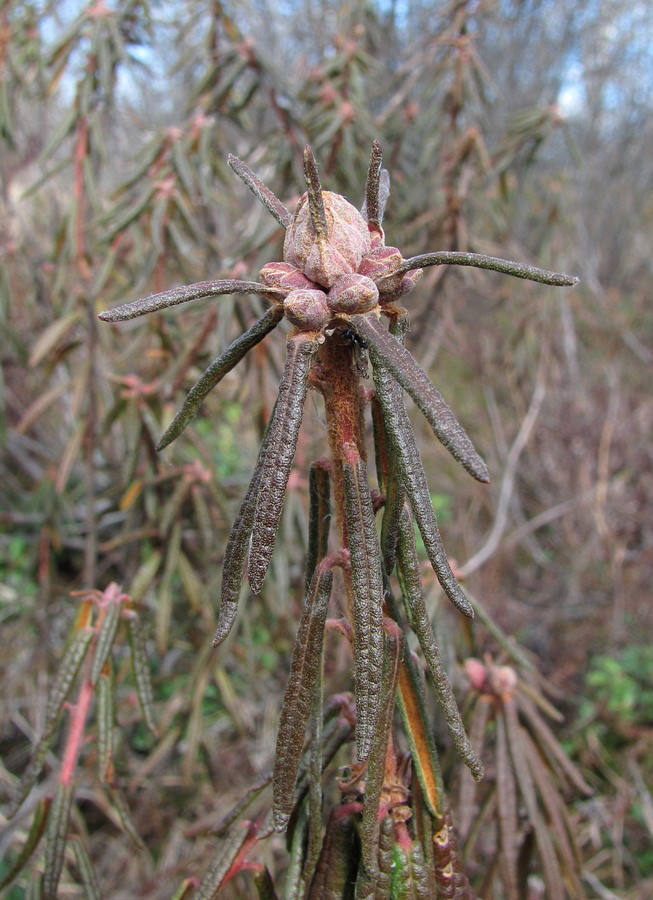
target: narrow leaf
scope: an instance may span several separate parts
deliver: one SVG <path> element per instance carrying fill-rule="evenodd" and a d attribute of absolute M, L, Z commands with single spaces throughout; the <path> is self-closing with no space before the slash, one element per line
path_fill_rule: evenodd
<path fill-rule="evenodd" d="M 489 474 L 486 466 L 475 450 L 469 438 L 440 394 L 409 352 L 385 329 L 378 319 L 367 316 L 356 316 L 351 319 L 357 331 L 368 343 L 373 367 L 375 359 L 380 360 L 412 398 L 429 422 L 436 436 L 457 461 L 474 477 L 481 482 L 489 482 Z"/>
<path fill-rule="evenodd" d="M 383 651 L 382 610 L 384 594 L 382 578 L 382 564 L 365 464 L 350 444 L 349 460 L 345 459 L 342 465 L 345 502 L 345 516 L 351 563 L 351 580 L 354 597 L 356 724 L 356 738 L 358 758 L 362 761 L 369 755 L 378 718 L 383 667 Z"/>
<path fill-rule="evenodd" d="M 201 298 L 235 293 L 258 294 L 271 300 L 281 301 L 285 293 L 258 283 L 235 280 L 216 280 L 196 283 L 188 286 L 182 286 L 126 303 L 99 314 L 100 320 L 113 323 L 126 320 Z"/>
<path fill-rule="evenodd" d="M 41 333 L 32 346 L 28 364 L 31 369 L 38 366 L 67 334 L 72 329 L 77 325 L 81 317 L 81 313 L 76 311 L 55 320 Z"/>
<path fill-rule="evenodd" d="M 306 727 L 310 716 L 315 682 L 322 664 L 322 651 L 325 623 L 332 582 L 332 573 L 318 566 L 311 582 L 302 613 L 292 656 L 290 672 L 281 711 L 276 748 L 273 782 L 273 807 L 275 826 L 279 831 L 286 827 L 295 803 L 295 786 L 300 762 L 303 751 Z"/>
<path fill-rule="evenodd" d="M 37 802 L 29 832 L 17 858 L 14 863 L 0 880 L 0 891 L 4 890 L 19 874 L 24 868 L 39 844 L 45 829 L 52 800 L 46 796 Z"/>
<path fill-rule="evenodd" d="M 63 863 L 73 796 L 73 785 L 59 783 L 52 804 L 48 817 L 47 828 L 47 839 L 43 880 L 43 900 L 56 900 Z"/>
<path fill-rule="evenodd" d="M 364 805 L 361 826 L 362 864 L 358 885 L 364 896 L 367 885 L 375 887 L 379 872 L 378 865 L 380 832 L 379 827 L 380 802 L 385 776 L 386 758 L 392 731 L 392 723 L 400 666 L 403 653 L 403 635 L 397 627 L 395 634 L 388 633 L 384 635 L 385 645 L 380 711 L 367 764 Z"/>
<path fill-rule="evenodd" d="M 241 588 L 244 564 L 248 552 L 251 532 L 253 527 L 262 468 L 262 462 L 265 457 L 271 438 L 271 426 L 275 419 L 278 403 L 278 398 L 265 432 L 255 468 L 246 493 L 232 527 L 225 551 L 223 562 L 220 606 L 217 626 L 213 639 L 213 646 L 218 647 L 228 636 L 236 617 Z"/>
<path fill-rule="evenodd" d="M 244 356 L 278 325 L 283 316 L 283 306 L 277 305 L 272 307 L 255 323 L 224 350 L 222 354 L 213 361 L 190 390 L 182 406 L 156 446 L 157 451 L 161 451 L 182 433 L 208 394 L 240 361 Z"/>
<path fill-rule="evenodd" d="M 114 719 L 114 684 L 112 675 L 101 674 L 96 686 L 97 700 L 97 725 L 98 729 L 97 752 L 97 769 L 99 780 L 106 783 L 111 782 L 113 774 L 113 741 Z"/>
<path fill-rule="evenodd" d="M 319 346 L 314 335 L 296 334 L 288 338 L 285 371 L 280 387 L 274 415 L 269 426 L 269 440 L 261 464 L 260 482 L 255 513 L 248 567 L 248 574 L 251 590 L 259 594 L 273 551 L 282 511 L 286 488 L 295 453 L 303 412 L 308 376 L 313 356 Z"/>
<path fill-rule="evenodd" d="M 67 699 L 81 665 L 85 657 L 94 635 L 94 630 L 89 627 L 83 627 L 76 631 L 67 646 L 57 672 L 55 680 L 50 690 L 46 710 L 45 735 L 50 734 L 56 723 L 64 704 Z"/>
<path fill-rule="evenodd" d="M 400 390 L 374 349 L 370 348 L 370 357 L 372 361 L 377 396 L 383 409 L 384 421 L 395 460 L 431 564 L 445 593 L 454 605 L 467 616 L 474 617 L 473 608 L 455 579 L 442 543 L 419 452 L 404 405 Z"/>
<path fill-rule="evenodd" d="M 328 236 L 326 218 L 321 188 L 316 161 L 310 147 L 306 146 L 304 150 L 304 171 L 307 188 L 308 200 L 311 222 L 318 242 L 327 242 Z"/>
<path fill-rule="evenodd" d="M 282 202 L 276 197 L 270 189 L 265 186 L 248 166 L 230 153 L 227 160 L 230 167 L 264 205 L 282 227 L 288 228 L 292 220 L 292 215 Z"/>
<path fill-rule="evenodd" d="M 81 839 L 77 836 L 72 836 L 71 841 L 75 856 L 76 865 L 79 872 L 86 900 L 101 900 L 102 896 L 99 883 L 98 877 L 85 845 Z"/>
<path fill-rule="evenodd" d="M 374 140 L 372 146 L 366 184 L 365 202 L 363 207 L 362 214 L 371 224 L 380 224 L 383 214 L 382 210 L 380 210 L 380 179 L 382 167 L 382 153 L 378 140 Z"/>
<path fill-rule="evenodd" d="M 500 715 L 496 719 L 496 782 L 497 814 L 499 826 L 499 865 L 504 893 L 510 897 L 519 895 L 517 880 L 517 850 L 518 830 L 516 789 L 507 742 L 505 720 Z"/>
<path fill-rule="evenodd" d="M 214 861 L 209 868 L 193 896 L 194 900 L 213 900 L 221 884 L 230 870 L 234 862 L 250 838 L 253 826 L 247 828 L 235 828 L 224 842 Z"/>
<path fill-rule="evenodd" d="M 402 591 L 409 613 L 412 628 L 417 636 L 431 675 L 453 744 L 469 768 L 476 780 L 481 780 L 484 774 L 483 765 L 474 751 L 467 735 L 443 661 L 430 624 L 424 601 L 412 525 L 405 510 L 400 523 L 400 536 L 398 556 L 402 579 Z"/>
<path fill-rule="evenodd" d="M 360 803 L 350 803 L 334 808 L 330 814 L 321 853 L 316 870 L 305 900 L 326 900 L 332 898 L 352 897 L 351 884 L 355 882 L 359 851 L 355 822 L 355 816 L 360 810 Z"/>
<path fill-rule="evenodd" d="M 130 811 L 126 800 L 121 790 L 114 788 L 109 791 L 109 795 L 111 799 L 112 805 L 118 815 L 120 822 L 125 833 L 131 840 L 135 848 L 141 852 L 146 851 L 146 847 L 142 839 L 138 833 L 132 820 Z"/>
<path fill-rule="evenodd" d="M 157 736 L 157 729 L 154 716 L 153 690 L 145 641 L 140 621 L 137 615 L 134 613 L 127 618 L 127 623 L 133 670 L 136 683 L 137 693 L 143 716 L 146 725 L 153 735 Z"/>
<path fill-rule="evenodd" d="M 103 609 L 103 617 L 97 633 L 91 671 L 91 683 L 95 685 L 106 662 L 109 657 L 117 631 L 125 597 L 120 591 L 109 588 L 104 593 L 106 604 Z"/>
<path fill-rule="evenodd" d="M 406 260 L 390 275 L 395 276 L 415 269 L 446 264 L 466 266 L 496 271 L 519 278 L 554 286 L 572 286 L 580 282 L 577 277 L 545 270 L 525 264 L 480 254 L 451 251 L 440 251 L 420 255 Z"/>
<path fill-rule="evenodd" d="M 309 483 L 309 515 L 308 542 L 305 581 L 305 589 L 308 590 L 316 565 L 328 554 L 328 542 L 331 518 L 330 499 L 330 477 L 328 469 L 322 460 L 314 463 L 310 466 Z"/>

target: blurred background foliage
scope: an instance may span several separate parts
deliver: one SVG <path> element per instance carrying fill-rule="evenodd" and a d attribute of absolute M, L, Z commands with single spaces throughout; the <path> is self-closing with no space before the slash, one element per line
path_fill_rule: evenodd
<path fill-rule="evenodd" d="M 241 156 L 290 208 L 302 189 L 301 149 L 313 145 L 324 185 L 360 204 L 371 141 L 379 137 L 393 184 L 385 222 L 387 238 L 408 256 L 429 250 L 458 249 L 504 256 L 581 276 L 579 288 L 562 292 L 471 270 L 429 269 L 410 298 L 411 348 L 466 427 L 494 476 L 490 488 L 465 480 L 415 422 L 446 543 L 471 594 L 541 670 L 565 721 L 556 727 L 595 793 L 575 806 L 587 896 L 648 897 L 653 875 L 651 773 L 653 769 L 652 659 L 653 501 L 651 365 L 653 361 L 650 237 L 653 220 L 653 20 L 649 3 L 482 0 L 475 2 L 224 2 L 5 2 L 0 5 L 0 358 L 0 455 L 1 785 L 9 796 L 46 724 L 46 695 L 80 602 L 70 592 L 121 584 L 145 628 L 158 731 L 148 731 L 139 716 L 127 642 L 118 630 L 112 649 L 117 728 L 114 782 L 128 799 L 134 825 L 126 826 L 95 778 L 92 745 L 82 753 L 74 822 L 100 876 L 103 896 L 170 896 L 170 885 L 206 870 L 220 816 L 269 764 L 302 593 L 308 464 L 326 449 L 317 406 L 307 408 L 282 534 L 263 593 L 245 606 L 225 648 L 210 653 L 223 548 L 250 475 L 281 371 L 283 342 L 271 337 L 211 395 L 182 439 L 159 456 L 153 447 L 199 371 L 261 312 L 258 299 L 219 298 L 117 328 L 98 325 L 98 311 L 139 295 L 206 278 L 255 277 L 263 262 L 281 257 L 281 231 L 226 168 L 227 152 Z M 462 637 L 456 617 L 442 609 L 434 587 L 428 597 L 458 690 L 467 688 L 456 654 L 501 652 L 490 628 Z M 19 851 L 37 801 L 47 793 L 60 746 L 55 739 L 35 793 L 0 841 L 5 876 Z M 327 661 L 335 690 L 347 690 L 348 659 L 330 642 Z M 65 896 L 76 896 L 80 858 L 71 855 L 64 873 Z M 275 837 L 263 851 L 271 871 L 280 871 L 283 841 Z M 26 897 L 26 875 L 7 896 Z M 135 854 L 130 827 L 148 847 Z"/>

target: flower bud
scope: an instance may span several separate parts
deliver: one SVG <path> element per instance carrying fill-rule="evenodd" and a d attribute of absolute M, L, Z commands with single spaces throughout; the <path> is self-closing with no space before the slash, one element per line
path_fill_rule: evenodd
<path fill-rule="evenodd" d="M 412 290 L 417 282 L 421 277 L 423 273 L 423 269 L 415 269 L 401 276 L 398 285 L 392 277 L 381 281 L 379 285 L 380 302 L 386 304 L 399 299 Z M 394 287 L 392 286 L 394 281 Z"/>
<path fill-rule="evenodd" d="M 326 228 L 326 239 L 317 239 L 311 218 L 306 193 L 300 200 L 293 221 L 287 230 L 284 245 L 284 260 L 302 270 L 307 277 L 325 287 L 330 288 L 340 276 L 356 272 L 364 255 L 370 251 L 371 244 L 368 227 L 361 215 L 344 197 L 329 191 L 322 191 Z"/>
<path fill-rule="evenodd" d="M 284 300 L 284 312 L 289 321 L 297 328 L 302 331 L 317 331 L 324 327 L 331 317 L 331 313 L 327 304 L 327 297 L 323 291 L 315 289 L 299 289 L 291 292 Z"/>
<path fill-rule="evenodd" d="M 362 260 L 358 270 L 359 274 L 365 275 L 377 282 L 387 276 L 386 275 L 399 267 L 403 260 L 401 253 L 397 248 L 393 247 L 379 246 L 371 250 Z M 404 276 L 398 276 L 397 282 Z M 388 284 L 392 280 L 388 279 Z"/>
<path fill-rule="evenodd" d="M 336 281 L 327 295 L 327 302 L 330 309 L 335 313 L 356 314 L 364 313 L 375 307 L 380 296 L 376 285 L 369 277 L 354 273 L 340 276 Z"/>
<path fill-rule="evenodd" d="M 306 289 L 310 290 L 314 289 L 318 286 L 305 276 L 297 267 L 286 262 L 269 262 L 261 270 L 259 274 L 259 278 L 266 286 L 290 291 L 301 289 Z"/>

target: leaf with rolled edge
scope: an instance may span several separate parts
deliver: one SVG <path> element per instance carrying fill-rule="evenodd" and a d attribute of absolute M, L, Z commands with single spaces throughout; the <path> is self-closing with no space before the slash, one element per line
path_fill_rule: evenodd
<path fill-rule="evenodd" d="M 51 797 L 46 796 L 37 802 L 29 832 L 18 856 L 13 864 L 0 880 L 0 891 L 4 890 L 20 873 L 26 865 L 39 844 L 45 830 L 52 801 Z"/>
<path fill-rule="evenodd" d="M 287 228 L 292 220 L 292 214 L 267 186 L 263 184 L 250 168 L 238 158 L 229 154 L 227 160 L 230 167 L 263 204 L 282 227 Z"/>
<path fill-rule="evenodd" d="M 85 900 L 101 900 L 102 895 L 97 874 L 85 845 L 81 838 L 76 835 L 71 837 L 70 842 L 72 845 L 75 857 L 75 861 L 83 887 Z"/>
<path fill-rule="evenodd" d="M 365 199 L 360 213 L 370 224 L 381 224 L 387 195 L 383 198 L 381 181 L 382 171 L 382 154 L 378 140 L 373 140 L 366 184 Z M 388 179 L 388 192 L 389 190 L 389 177 Z"/>
<path fill-rule="evenodd" d="M 113 323 L 127 320 L 201 298 L 236 293 L 257 294 L 270 300 L 280 302 L 286 293 L 259 283 L 236 280 L 216 280 L 201 282 L 175 288 L 120 305 L 112 309 L 103 311 L 98 317 L 103 321 Z"/>
<path fill-rule="evenodd" d="M 310 468 L 309 481 L 309 514 L 308 541 L 305 580 L 305 590 L 308 591 L 315 567 L 328 553 L 328 542 L 331 518 L 330 499 L 330 477 L 327 465 L 323 461 L 313 462 Z"/>
<path fill-rule="evenodd" d="M 505 721 L 502 716 L 496 716 L 496 799 L 499 830 L 499 850 L 498 859 L 503 889 L 507 897 L 519 896 L 517 873 L 517 862 L 519 831 L 518 827 L 517 796 L 515 781 L 508 750 Z"/>
<path fill-rule="evenodd" d="M 516 781 L 536 840 L 546 887 L 546 896 L 552 900 L 563 900 L 566 894 L 559 865 L 551 838 L 549 828 L 545 822 L 538 805 L 535 788 L 526 756 L 527 751 L 524 744 L 518 710 L 514 699 L 503 698 L 503 707 L 507 738 Z"/>
<path fill-rule="evenodd" d="M 94 630 L 86 625 L 75 632 L 67 646 L 59 666 L 55 680 L 49 692 L 46 710 L 45 735 L 49 735 L 54 728 L 65 703 L 68 697 L 78 672 L 89 648 L 94 635 Z"/>
<path fill-rule="evenodd" d="M 439 531 L 418 449 L 405 408 L 400 388 L 391 376 L 375 349 L 370 347 L 370 358 L 372 362 L 376 393 L 383 410 L 384 423 L 396 463 L 431 564 L 444 591 L 455 607 L 470 618 L 474 616 L 473 608 L 457 582 L 449 564 Z"/>
<path fill-rule="evenodd" d="M 131 611 L 126 618 L 133 670 L 139 702 L 145 723 L 147 727 L 153 735 L 157 736 L 157 729 L 154 717 L 154 697 L 148 658 L 141 622 L 136 613 Z"/>
<path fill-rule="evenodd" d="M 256 345 L 277 326 L 283 317 L 283 305 L 274 305 L 263 316 L 233 342 L 212 362 L 190 390 L 183 404 L 155 447 L 158 452 L 164 449 L 183 432 L 207 395 L 244 357 Z"/>
<path fill-rule="evenodd" d="M 97 683 L 96 689 L 97 699 L 97 709 L 96 714 L 98 734 L 97 743 L 97 766 L 98 776 L 101 782 L 111 782 L 113 771 L 113 742 L 114 720 L 114 688 L 113 673 L 107 674 L 102 673 Z"/>
<path fill-rule="evenodd" d="M 236 618 L 242 583 L 243 570 L 248 551 L 255 515 L 263 462 L 272 434 L 272 424 L 275 420 L 279 400 L 277 399 L 265 432 L 254 471 L 244 498 L 232 527 L 225 550 L 223 562 L 220 606 L 217 625 L 213 640 L 213 648 L 218 647 L 228 636 Z"/>
<path fill-rule="evenodd" d="M 382 625 L 383 621 L 383 600 L 382 563 L 365 464 L 352 444 L 345 445 L 345 458 L 342 463 L 345 517 L 351 563 L 351 580 L 354 597 L 354 644 L 357 754 L 360 761 L 364 761 L 370 753 L 379 714 L 383 668 L 384 644 Z"/>
<path fill-rule="evenodd" d="M 280 387 L 274 414 L 269 426 L 269 436 L 265 452 L 260 459 L 260 479 L 248 565 L 248 576 L 251 589 L 256 594 L 261 591 L 264 578 L 273 552 L 282 511 L 287 484 L 295 454 L 306 394 L 308 376 L 313 356 L 319 346 L 316 334 L 300 333 L 288 338 L 285 370 Z"/>
<path fill-rule="evenodd" d="M 310 716 L 315 684 L 322 664 L 322 652 L 325 624 L 333 577 L 331 572 L 318 565 L 307 594 L 295 642 L 288 681 L 281 710 L 275 757 L 273 781 L 273 808 L 275 827 L 279 831 L 286 827 L 295 804 L 295 787 L 304 745 L 306 728 Z"/>
<path fill-rule="evenodd" d="M 419 571 L 419 562 L 417 556 L 412 525 L 405 510 L 400 523 L 400 537 L 398 549 L 398 561 L 401 574 L 402 592 L 409 614 L 412 629 L 417 636 L 431 675 L 453 744 L 469 768 L 476 780 L 481 780 L 484 774 L 483 765 L 474 751 L 467 735 L 439 649 L 432 631 L 425 605 Z"/>
<path fill-rule="evenodd" d="M 351 318 L 355 330 L 367 341 L 373 366 L 375 359 L 381 358 L 384 365 L 412 398 L 427 419 L 436 436 L 451 454 L 473 477 L 482 482 L 489 482 L 487 467 L 475 450 L 469 438 L 440 394 L 409 352 L 387 331 L 378 319 L 368 316 L 356 316 Z"/>
<path fill-rule="evenodd" d="M 47 824 L 47 838 L 43 879 L 43 900 L 56 900 L 59 882 L 63 865 L 71 809 L 73 797 L 73 787 L 72 783 L 65 784 L 59 783 L 49 812 Z"/>
<path fill-rule="evenodd" d="M 97 634 L 90 677 L 91 683 L 95 685 L 110 654 L 117 631 L 124 602 L 126 598 L 114 583 L 103 593 L 106 604 L 103 610 L 103 615 Z"/>
<path fill-rule="evenodd" d="M 509 275 L 519 278 L 553 286 L 573 286 L 580 281 L 576 276 L 570 276 L 563 273 L 557 273 L 514 261 L 473 253 L 453 251 L 440 251 L 420 255 L 403 261 L 401 265 L 386 277 L 396 276 L 415 269 L 441 265 L 458 265 L 490 270 Z"/>
<path fill-rule="evenodd" d="M 351 886 L 355 881 L 358 862 L 359 848 L 356 830 L 356 818 L 361 810 L 361 803 L 353 802 L 332 808 L 327 824 L 322 849 L 315 873 L 305 900 L 331 900 L 352 896 Z"/>
<path fill-rule="evenodd" d="M 379 715 L 367 764 L 364 805 L 360 831 L 361 835 L 362 863 L 359 873 L 357 888 L 357 897 L 373 896 L 379 873 L 379 849 L 380 831 L 379 822 L 380 800 L 385 778 L 385 767 L 389 740 L 391 733 L 399 673 L 403 651 L 403 634 L 393 622 L 393 633 L 385 632 L 384 637 L 385 646 Z"/>
<path fill-rule="evenodd" d="M 390 894 L 392 898 L 401 898 L 401 900 L 430 900 L 433 896 L 422 848 L 417 840 L 411 840 L 408 846 L 399 840 L 395 840 L 392 851 L 392 860 Z"/>
<path fill-rule="evenodd" d="M 252 838 L 256 833 L 256 825 L 247 822 L 247 827 L 235 828 L 226 839 L 214 861 L 209 868 L 193 896 L 197 900 L 213 900 L 220 886 L 238 859 L 239 855 L 252 843 Z"/>
<path fill-rule="evenodd" d="M 310 216 L 316 238 L 320 242 L 326 242 L 328 237 L 326 217 L 316 160 L 310 147 L 306 145 L 303 156 L 305 179 L 306 183 Z"/>

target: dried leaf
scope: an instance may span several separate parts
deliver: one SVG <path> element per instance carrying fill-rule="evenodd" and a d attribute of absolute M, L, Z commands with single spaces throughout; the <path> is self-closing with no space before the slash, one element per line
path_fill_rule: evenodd
<path fill-rule="evenodd" d="M 499 827 L 499 866 L 501 874 L 503 890 L 508 897 L 519 896 L 517 877 L 517 848 L 518 832 L 516 788 L 507 743 L 505 722 L 502 716 L 497 716 L 496 721 L 496 777 L 497 815 Z"/>

